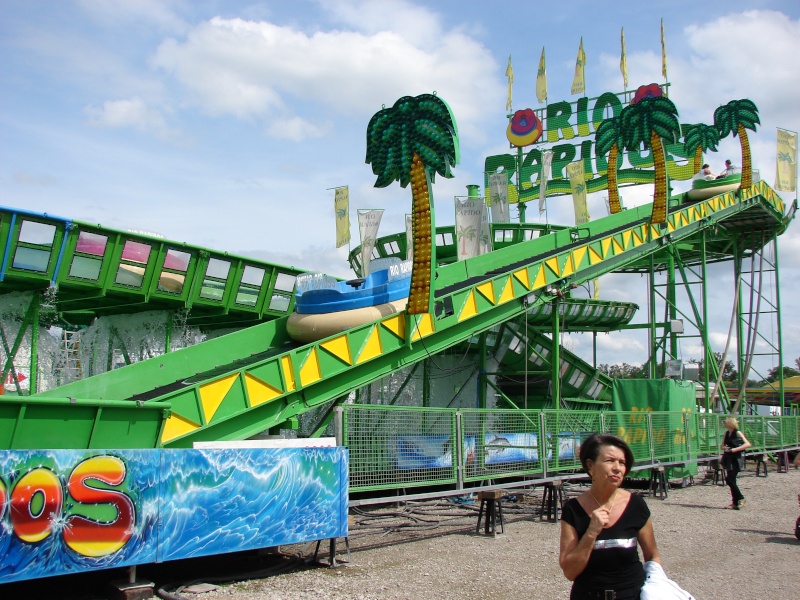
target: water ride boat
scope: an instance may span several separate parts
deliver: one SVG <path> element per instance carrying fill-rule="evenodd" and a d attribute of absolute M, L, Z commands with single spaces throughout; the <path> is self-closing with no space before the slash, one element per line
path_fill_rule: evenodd
<path fill-rule="evenodd" d="M 694 202 L 704 200 L 728 192 L 737 190 L 740 186 L 741 180 L 741 173 L 737 173 L 721 178 L 708 180 L 704 179 L 697 179 L 693 181 L 692 188 L 686 194 L 688 200 Z"/>

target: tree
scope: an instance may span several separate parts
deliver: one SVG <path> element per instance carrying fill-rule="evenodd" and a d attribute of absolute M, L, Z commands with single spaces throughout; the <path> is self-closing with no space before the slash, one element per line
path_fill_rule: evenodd
<path fill-rule="evenodd" d="M 782 370 L 784 379 L 800 375 L 800 371 L 786 366 L 779 367 L 774 367 L 770 369 L 767 373 L 767 377 L 765 378 L 764 383 L 770 383 L 778 381 L 780 375 L 780 371 Z"/>
<path fill-rule="evenodd" d="M 613 379 L 632 379 L 647 378 L 642 365 L 632 365 L 624 362 L 617 364 L 601 364 L 598 366 L 598 370 Z"/>
<path fill-rule="evenodd" d="M 434 94 L 424 94 L 416 97 L 405 96 L 396 101 L 392 108 L 385 108 L 373 115 L 367 127 L 367 141 L 366 162 L 372 165 L 373 174 L 377 176 L 375 187 L 385 187 L 396 181 L 404 188 L 412 183 L 412 228 L 414 253 L 412 266 L 411 289 L 408 304 L 408 314 L 420 314 L 432 311 L 431 285 L 436 266 L 435 246 L 432 237 L 434 229 L 433 199 L 431 187 L 437 173 L 446 178 L 453 177 L 451 167 L 459 163 L 459 148 L 457 128 L 450 107 Z"/>
<path fill-rule="evenodd" d="M 719 372 L 719 368 L 722 367 L 722 381 L 727 384 L 732 383 L 736 383 L 738 376 L 733 360 L 725 360 L 724 366 L 722 365 L 723 355 L 721 352 L 714 352 L 713 354 L 717 367 L 709 373 L 710 380 L 715 381 L 716 377 L 714 374 Z M 697 359 L 691 359 L 687 362 L 699 364 L 699 380 L 702 381 L 705 379 L 705 359 L 695 360 Z"/>
<path fill-rule="evenodd" d="M 756 131 L 756 125 L 760 123 L 757 106 L 749 99 L 731 100 L 727 105 L 718 107 L 714 113 L 714 125 L 718 129 L 721 139 L 730 135 L 739 136 L 742 158 L 741 188 L 746 189 L 752 186 L 752 165 L 750 147 L 746 129 Z"/>
<path fill-rule="evenodd" d="M 630 150 L 638 150 L 642 146 L 652 149 L 655 172 L 655 180 L 654 197 L 651 218 L 651 224 L 666 222 L 667 206 L 666 164 L 662 138 L 667 138 L 673 142 L 677 140 L 680 130 L 676 107 L 669 99 L 662 95 L 661 89 L 656 83 L 648 86 L 641 86 L 637 91 L 630 105 L 624 108 L 621 113 L 621 126 L 625 147 Z"/>
<path fill-rule="evenodd" d="M 703 153 L 710 150 L 717 151 L 717 145 L 720 139 L 719 131 L 716 128 L 703 123 L 699 123 L 691 126 L 687 131 L 685 135 L 684 148 L 688 154 L 693 154 L 693 167 L 694 173 L 698 173 L 703 165 Z"/>
<path fill-rule="evenodd" d="M 623 145 L 621 130 L 621 120 L 619 116 L 613 116 L 604 120 L 597 129 L 595 137 L 596 155 L 600 156 L 608 153 L 608 162 L 607 175 L 610 213 L 614 214 L 621 211 L 617 181 L 618 155 L 619 147 Z"/>

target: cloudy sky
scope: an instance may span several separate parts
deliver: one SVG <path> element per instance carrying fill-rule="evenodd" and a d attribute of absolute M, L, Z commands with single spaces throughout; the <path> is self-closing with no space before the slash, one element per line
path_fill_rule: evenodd
<path fill-rule="evenodd" d="M 119 228 L 152 231 L 170 239 L 347 277 L 346 249 L 334 249 L 333 186 L 350 185 L 351 209 L 385 208 L 381 234 L 401 231 L 411 192 L 397 185 L 378 190 L 365 156 L 365 130 L 371 115 L 400 97 L 435 91 L 452 106 L 461 137 L 461 161 L 452 180 L 438 178 L 434 189 L 438 224 L 453 223 L 453 196 L 465 196 L 467 184 L 482 183 L 485 156 L 506 153 L 506 63 L 511 55 L 514 67 L 513 109 L 536 107 L 535 76 L 541 48 L 546 47 L 549 100 L 568 100 L 580 37 L 587 55 L 587 96 L 623 89 L 619 66 L 619 31 L 625 28 L 630 87 L 661 80 L 659 28 L 664 18 L 671 94 L 683 122 L 712 122 L 714 108 L 733 99 L 750 98 L 760 107 L 761 127 L 751 137 L 754 165 L 771 185 L 774 179 L 776 127 L 800 131 L 800 4 L 794 0 L 731 0 L 647 2 L 577 0 L 559 3 L 470 0 L 265 0 L 0 0 L 0 204 Z M 794 224 L 780 242 L 785 365 L 800 355 L 800 329 L 793 318 L 800 306 L 800 229 Z M 712 340 L 715 350 L 725 349 L 733 290 L 729 264 L 711 274 Z M 599 336 L 599 361 L 642 363 L 646 339 L 632 335 Z M 611 275 L 600 282 L 603 298 L 635 301 L 646 307 L 644 279 Z M 717 171 L 726 157 L 739 163 L 739 141 L 728 138 L 708 160 Z M 567 196 L 550 203 L 549 222 L 572 223 L 571 199 Z M 626 206 L 649 201 L 650 186 L 624 189 Z M 683 358 L 700 357 L 695 343 L 682 341 Z M 589 199 L 592 217 L 604 215 L 603 200 Z M 584 338 L 571 341 L 582 354 L 591 344 Z"/>

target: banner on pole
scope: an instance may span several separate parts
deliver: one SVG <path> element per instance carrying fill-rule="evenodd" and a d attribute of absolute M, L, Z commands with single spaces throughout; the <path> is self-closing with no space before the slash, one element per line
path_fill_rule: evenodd
<path fill-rule="evenodd" d="M 413 223 L 411 214 L 406 214 L 405 217 L 406 245 L 406 260 L 412 260 L 414 251 L 413 236 Z"/>
<path fill-rule="evenodd" d="M 538 102 L 545 103 L 547 99 L 547 82 L 546 73 L 545 52 L 545 48 L 543 47 L 537 71 L 536 88 L 536 93 Z"/>
<path fill-rule="evenodd" d="M 542 152 L 542 165 L 539 204 L 539 213 L 540 215 L 544 213 L 546 209 L 546 200 L 547 184 L 550 178 L 553 153 L 553 150 L 546 150 Z"/>
<path fill-rule="evenodd" d="M 489 175 L 489 185 L 491 208 L 491 220 L 495 223 L 506 223 L 510 222 L 509 208 L 508 203 L 508 179 L 506 173 L 493 173 Z"/>
<path fill-rule="evenodd" d="M 361 246 L 361 270 L 360 277 L 366 277 L 369 273 L 369 265 L 375 245 L 378 231 L 383 211 L 383 209 L 358 209 L 358 218 Z"/>
<path fill-rule="evenodd" d="M 480 251 L 483 210 L 484 199 L 476 196 L 466 198 L 455 198 L 455 223 L 458 261 L 479 256 Z"/>
<path fill-rule="evenodd" d="M 621 30 L 621 49 L 620 70 L 622 74 L 623 78 L 624 88 L 626 91 L 628 88 L 628 73 L 627 64 L 626 47 L 624 33 L 624 27 Z"/>
<path fill-rule="evenodd" d="M 778 191 L 791 192 L 796 191 L 797 167 L 797 133 L 777 128 L 777 137 L 776 175 L 774 189 Z"/>
<path fill-rule="evenodd" d="M 585 94 L 585 81 L 584 70 L 586 59 L 581 36 L 580 44 L 576 64 L 574 77 L 571 90 L 572 94 Z"/>
<path fill-rule="evenodd" d="M 350 233 L 349 198 L 349 191 L 347 186 L 335 188 L 334 209 L 335 207 L 336 241 L 336 248 L 344 246 L 350 243 L 351 238 Z"/>
<path fill-rule="evenodd" d="M 575 213 L 575 225 L 578 226 L 586 223 L 590 220 L 587 203 L 587 197 L 584 173 L 583 161 L 578 161 L 570 163 L 566 167 L 572 193 Z"/>

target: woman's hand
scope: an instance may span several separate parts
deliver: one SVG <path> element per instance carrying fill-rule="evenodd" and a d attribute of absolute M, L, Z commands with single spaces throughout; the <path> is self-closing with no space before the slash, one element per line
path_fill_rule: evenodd
<path fill-rule="evenodd" d="M 610 510 L 605 506 L 599 507 L 591 513 L 591 520 L 587 532 L 595 536 L 599 535 L 602 530 L 603 529 L 608 527 L 610 519 Z"/>

